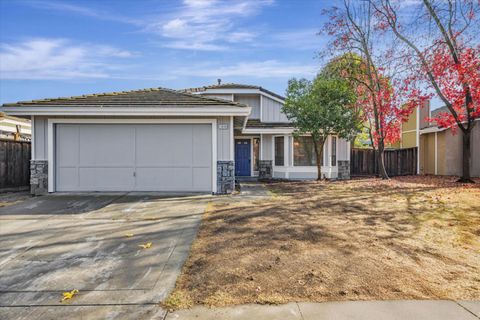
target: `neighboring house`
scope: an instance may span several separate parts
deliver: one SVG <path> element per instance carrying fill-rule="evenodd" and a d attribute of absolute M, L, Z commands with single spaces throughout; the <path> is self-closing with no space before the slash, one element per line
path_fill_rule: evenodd
<path fill-rule="evenodd" d="M 427 100 L 421 108 L 415 108 L 411 114 L 406 122 L 401 122 L 400 133 L 400 139 L 395 143 L 388 146 L 390 148 L 398 149 L 399 148 L 409 148 L 418 147 L 419 141 L 419 129 L 426 127 L 430 124 L 424 119 L 429 116 L 430 102 Z"/>
<path fill-rule="evenodd" d="M 430 118 L 434 117 L 441 112 L 449 112 L 446 107 L 430 110 L 430 103 L 428 102 L 421 108 L 417 108 L 410 116 L 407 122 L 402 123 L 401 132 L 401 139 L 399 143 L 393 147 L 407 148 L 414 147 L 419 147 L 418 168 L 420 174 L 449 175 L 462 175 L 462 133 L 458 129 L 455 135 L 450 128 L 442 128 L 428 122 L 425 118 Z M 480 125 L 477 118 L 477 123 L 474 128 L 472 133 L 471 148 L 471 175 L 474 177 L 480 177 Z"/>
<path fill-rule="evenodd" d="M 0 139 L 17 140 L 29 141 L 31 138 L 31 127 L 30 120 L 9 116 L 2 112 L 0 112 Z"/>
<path fill-rule="evenodd" d="M 462 158 L 463 160 L 462 148 L 463 144 L 462 137 L 462 132 L 458 128 L 455 135 L 450 128 L 442 128 L 434 125 L 420 127 L 420 135 L 419 140 L 420 170 L 420 174 L 451 175 L 461 176 L 463 170 Z M 476 119 L 476 124 L 473 129 L 471 139 L 471 151 L 470 172 L 472 177 L 480 177 L 480 119 Z M 435 117 L 439 112 L 448 112 L 447 106 L 430 111 L 426 110 L 431 117 Z"/>
<path fill-rule="evenodd" d="M 294 129 L 282 110 L 285 101 L 284 97 L 258 86 L 228 83 L 195 88 L 185 89 L 185 91 L 204 96 L 232 101 L 248 105 L 252 108 L 251 113 L 243 124 L 237 126 L 234 133 L 235 145 L 235 176 L 254 176 L 290 179 L 312 179 L 317 178 L 316 156 L 311 137 L 307 136 L 297 137 L 293 136 Z M 350 168 L 350 142 L 335 136 L 329 136 L 325 144 L 322 162 L 322 177 L 333 179 L 340 178 L 349 178 Z"/>

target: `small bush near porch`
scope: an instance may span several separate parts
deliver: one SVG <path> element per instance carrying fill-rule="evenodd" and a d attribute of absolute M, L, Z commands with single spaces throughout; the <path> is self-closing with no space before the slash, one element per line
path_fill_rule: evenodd
<path fill-rule="evenodd" d="M 457 185 L 453 177 L 397 177 L 388 182 L 373 178 L 338 182 L 280 182 L 267 185 L 275 196 L 267 200 L 244 201 L 225 203 L 219 202 L 212 205 L 206 214 L 197 239 L 174 292 L 166 302 L 167 307 L 180 308 L 198 303 L 217 306 L 248 303 L 283 303 L 291 301 L 311 301 L 397 299 L 480 299 L 480 181 L 473 185 Z"/>

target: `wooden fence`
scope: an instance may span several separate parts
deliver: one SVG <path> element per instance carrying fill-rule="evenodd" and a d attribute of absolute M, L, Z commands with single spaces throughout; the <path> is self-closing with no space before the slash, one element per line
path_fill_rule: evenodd
<path fill-rule="evenodd" d="M 386 150 L 384 154 L 384 161 L 387 172 L 389 176 L 414 175 L 417 174 L 417 157 L 418 155 L 416 146 L 415 148 L 410 148 Z M 376 152 L 371 149 L 351 148 L 351 156 L 350 163 L 352 176 L 367 175 L 374 175 L 378 174 L 378 164 Z"/>
<path fill-rule="evenodd" d="M 25 187 L 30 185 L 30 170 L 31 148 L 31 143 L 27 141 L 17 141 L 0 139 L 0 190 L 14 188 Z"/>

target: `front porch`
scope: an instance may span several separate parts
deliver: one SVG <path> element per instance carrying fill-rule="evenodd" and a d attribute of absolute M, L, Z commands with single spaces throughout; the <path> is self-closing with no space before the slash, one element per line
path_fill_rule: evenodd
<path fill-rule="evenodd" d="M 243 179 L 247 177 L 262 178 L 290 179 L 294 180 L 317 179 L 316 157 L 310 137 L 294 137 L 291 132 L 285 133 L 254 133 L 244 134 L 236 132 L 234 138 L 235 175 L 237 179 Z M 335 136 L 329 136 L 324 146 L 322 162 L 322 177 L 328 179 L 349 178 L 350 142 Z"/>

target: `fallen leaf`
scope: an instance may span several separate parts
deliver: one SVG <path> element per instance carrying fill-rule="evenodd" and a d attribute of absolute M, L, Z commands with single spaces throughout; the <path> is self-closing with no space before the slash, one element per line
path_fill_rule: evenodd
<path fill-rule="evenodd" d="M 147 249 L 151 247 L 152 246 L 152 242 L 147 242 L 149 243 L 139 245 L 139 247 L 144 248 L 142 249 Z"/>
<path fill-rule="evenodd" d="M 127 238 L 132 237 L 135 235 L 132 233 L 127 233 L 126 232 L 125 237 L 129 237 Z"/>
<path fill-rule="evenodd" d="M 75 289 L 69 292 L 63 292 L 63 297 L 61 301 L 64 302 L 62 301 L 68 300 L 73 298 L 73 296 L 77 294 L 78 292 L 79 294 L 79 290 Z"/>

